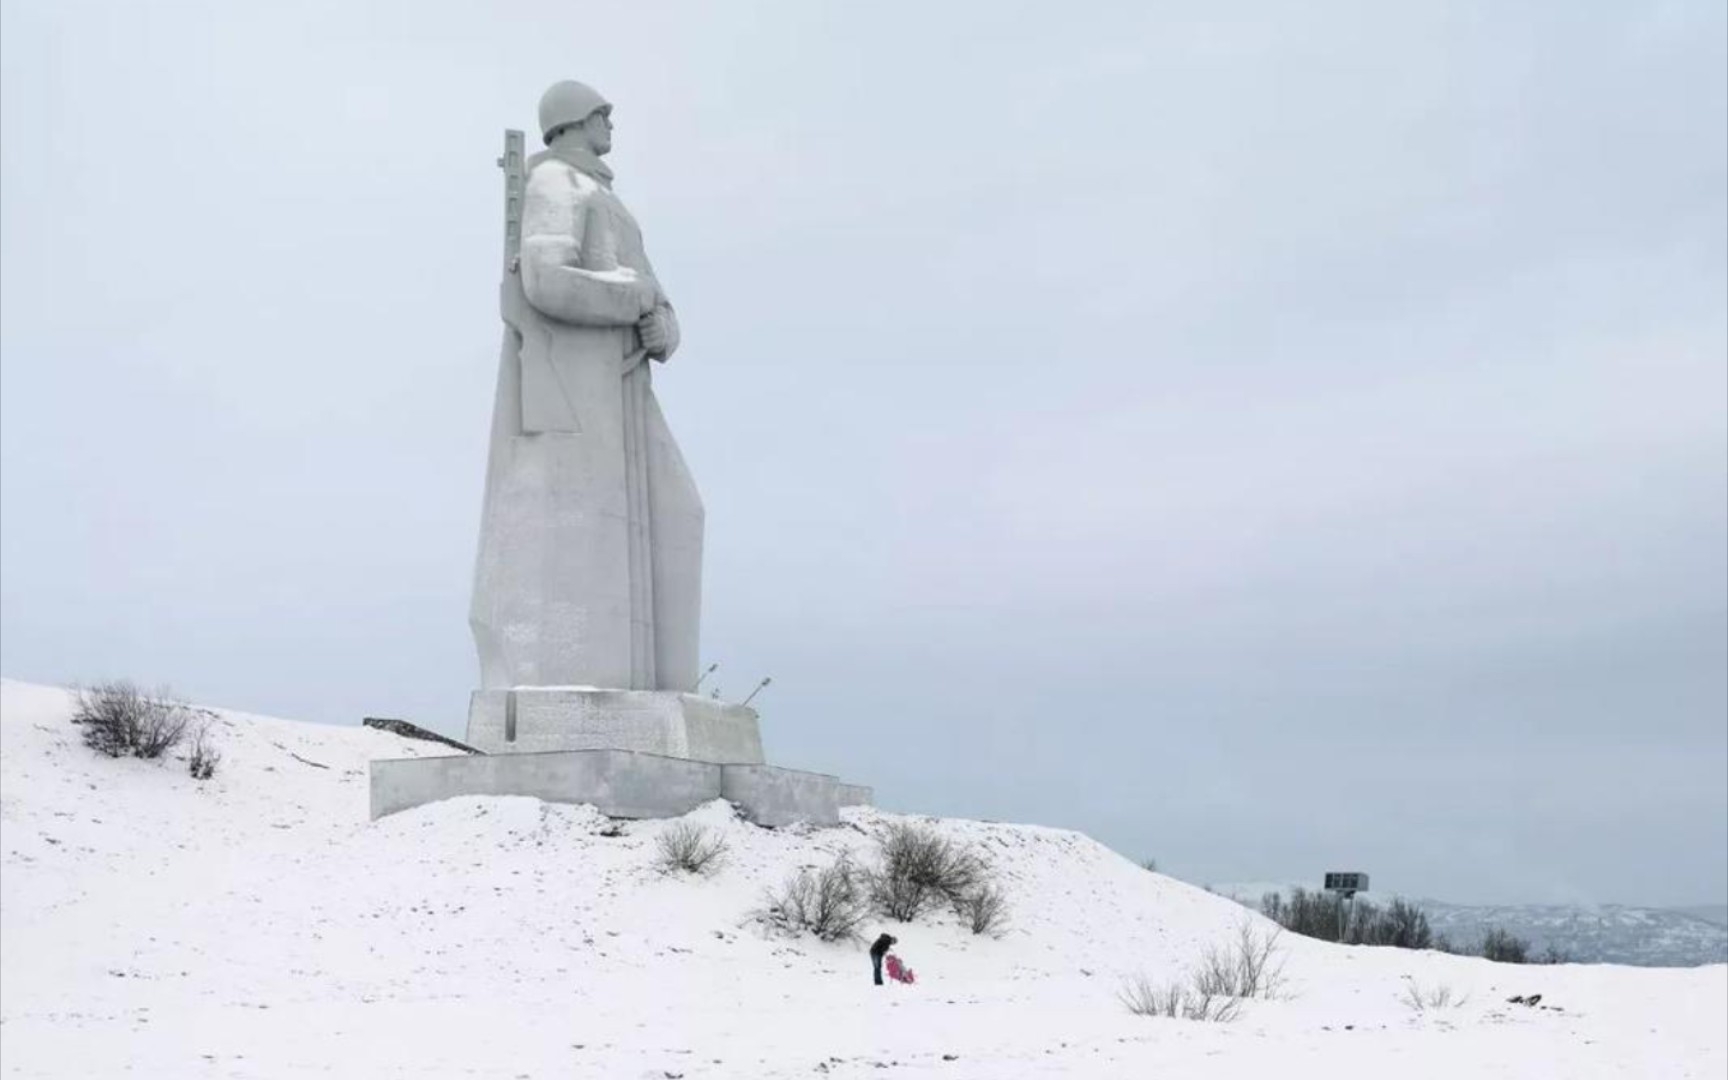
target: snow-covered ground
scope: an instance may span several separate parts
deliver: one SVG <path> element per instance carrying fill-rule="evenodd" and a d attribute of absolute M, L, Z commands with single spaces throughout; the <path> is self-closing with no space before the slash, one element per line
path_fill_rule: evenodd
<path fill-rule="evenodd" d="M 1476 959 L 1285 938 L 1287 996 L 1254 1003 L 1231 1025 L 1133 1017 L 1115 997 L 1126 976 L 1173 979 L 1207 946 L 1228 944 L 1248 912 L 1229 900 L 1146 870 L 1072 831 L 965 821 L 934 823 L 990 857 L 1009 893 L 1013 926 L 999 939 L 974 936 L 950 916 L 891 930 L 918 983 L 873 988 L 863 947 L 772 937 L 752 919 L 765 887 L 847 850 L 866 860 L 890 814 L 854 809 L 841 829 L 768 831 L 737 821 L 722 802 L 690 815 L 726 835 L 732 857 L 710 878 L 665 877 L 652 868 L 661 822 L 628 823 L 616 837 L 594 810 L 521 799 L 462 799 L 368 822 L 366 761 L 447 750 L 383 733 L 220 712 L 214 730 L 225 758 L 214 780 L 196 783 L 180 763 L 101 759 L 81 744 L 64 691 L 6 681 L 0 688 L 0 1064 L 6 1077 L 813 1077 L 1438 1077 L 1721 1077 L 1728 1073 L 1728 968 L 1512 967 Z M 1420 1013 L 1404 1003 L 1410 984 L 1467 997 L 1462 1007 Z M 1506 1004 L 1508 995 L 1542 993 L 1542 1009 Z"/>

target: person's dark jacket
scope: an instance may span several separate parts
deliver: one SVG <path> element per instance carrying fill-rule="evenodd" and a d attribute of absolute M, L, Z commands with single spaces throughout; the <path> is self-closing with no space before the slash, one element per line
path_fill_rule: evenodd
<path fill-rule="evenodd" d="M 870 954 L 873 959 L 880 959 L 893 945 L 897 943 L 897 939 L 886 933 L 882 933 L 876 940 L 870 948 Z"/>

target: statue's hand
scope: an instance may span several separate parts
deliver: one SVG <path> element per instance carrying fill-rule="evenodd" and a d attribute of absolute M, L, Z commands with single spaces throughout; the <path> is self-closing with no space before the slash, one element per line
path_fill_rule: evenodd
<path fill-rule="evenodd" d="M 666 317 L 660 310 L 656 309 L 643 317 L 637 324 L 638 329 L 644 349 L 651 355 L 664 355 L 670 343 L 670 335 Z"/>

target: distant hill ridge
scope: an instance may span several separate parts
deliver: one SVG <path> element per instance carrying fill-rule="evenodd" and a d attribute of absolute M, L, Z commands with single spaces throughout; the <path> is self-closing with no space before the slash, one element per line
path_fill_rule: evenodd
<path fill-rule="evenodd" d="M 1696 905 L 1677 909 L 1614 904 L 1590 905 L 1466 905 L 1431 899 L 1407 897 L 1424 910 L 1435 933 L 1449 939 L 1455 946 L 1469 948 L 1496 926 L 1530 942 L 1536 955 L 1552 946 L 1573 962 L 1622 964 L 1651 967 L 1686 967 L 1728 962 L 1728 905 Z M 1210 886 L 1214 891 L 1258 910 L 1262 896 L 1269 892 L 1288 893 L 1298 887 L 1318 892 L 1314 885 L 1243 883 Z M 1390 901 L 1391 893 L 1360 894 L 1376 904 Z"/>

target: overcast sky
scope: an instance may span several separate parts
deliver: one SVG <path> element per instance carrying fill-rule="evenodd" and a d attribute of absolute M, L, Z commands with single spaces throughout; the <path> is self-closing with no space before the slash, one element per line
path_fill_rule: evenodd
<path fill-rule="evenodd" d="M 478 669 L 466 621 L 497 356 L 501 129 L 532 128 L 538 94 L 560 77 L 588 80 L 617 103 L 614 168 L 684 325 L 684 347 L 655 385 L 708 507 L 703 651 L 728 697 L 774 676 L 759 700 L 770 760 L 871 782 L 888 808 L 1072 826 L 1194 881 L 1314 879 L 1327 868 L 1370 871 L 1377 891 L 1469 901 L 1709 902 L 1728 898 L 1728 34 L 1722 3 L 926 4 L 112 3 L 6 0 L 0 20 L 0 670 L 41 683 L 128 676 L 209 703 L 339 724 L 391 714 L 459 735 Z"/>

